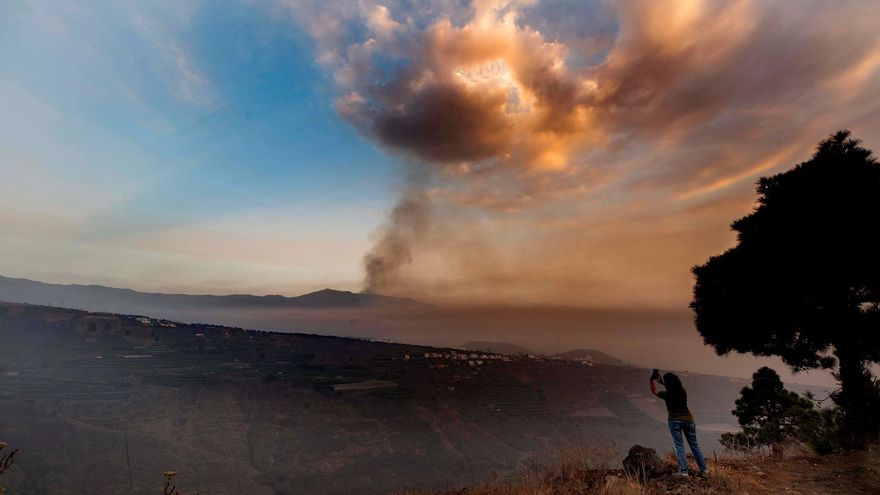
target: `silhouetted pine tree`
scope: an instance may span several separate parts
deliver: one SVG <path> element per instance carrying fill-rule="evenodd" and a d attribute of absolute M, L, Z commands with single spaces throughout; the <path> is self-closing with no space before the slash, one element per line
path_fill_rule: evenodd
<path fill-rule="evenodd" d="M 846 446 L 858 447 L 877 435 L 880 428 L 880 394 L 877 383 L 865 365 L 880 360 L 880 163 L 846 131 L 840 131 L 820 143 L 811 159 L 784 173 L 758 180 L 758 206 L 752 213 L 734 222 L 732 227 L 738 234 L 738 245 L 692 269 L 696 277 L 692 307 L 696 315 L 696 325 L 704 340 L 720 354 L 734 351 L 780 357 L 795 370 L 836 367 L 835 375 L 842 387 L 832 398 L 843 412 L 842 438 Z"/>

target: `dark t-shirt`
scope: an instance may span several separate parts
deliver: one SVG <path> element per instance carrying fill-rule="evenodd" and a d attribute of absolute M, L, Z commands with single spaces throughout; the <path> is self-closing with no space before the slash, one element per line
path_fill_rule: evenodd
<path fill-rule="evenodd" d="M 657 395 L 665 401 L 669 420 L 693 422 L 694 418 L 688 408 L 687 403 L 687 396 L 685 391 L 680 395 L 676 394 L 672 395 L 665 391 L 659 391 Z"/>

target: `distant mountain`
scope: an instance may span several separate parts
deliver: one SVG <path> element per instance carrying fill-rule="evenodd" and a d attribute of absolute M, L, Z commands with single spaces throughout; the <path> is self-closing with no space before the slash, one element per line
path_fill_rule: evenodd
<path fill-rule="evenodd" d="M 95 285 L 66 285 L 45 283 L 26 279 L 0 276 L 0 301 L 127 313 L 153 314 L 158 310 L 183 310 L 230 309 L 246 310 L 251 309 L 316 309 L 339 308 L 347 309 L 380 307 L 398 309 L 430 308 L 428 304 L 410 299 L 363 293 L 326 289 L 294 297 L 287 297 L 279 295 L 256 296 L 252 295 L 199 295 L 152 293 Z"/>
<path fill-rule="evenodd" d="M 585 359 L 590 359 L 594 364 L 617 365 L 622 365 L 626 363 L 614 357 L 600 351 L 593 349 L 578 349 L 556 354 L 554 357 L 570 360 Z"/>
<path fill-rule="evenodd" d="M 488 352 L 502 354 L 514 355 L 521 354 L 531 354 L 531 351 L 523 347 L 513 344 L 502 342 L 480 341 L 471 341 L 462 346 L 463 349 Z"/>

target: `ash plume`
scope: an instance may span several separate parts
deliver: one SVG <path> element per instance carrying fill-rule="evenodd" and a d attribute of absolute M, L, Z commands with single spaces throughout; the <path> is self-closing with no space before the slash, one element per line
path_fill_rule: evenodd
<path fill-rule="evenodd" d="M 728 246 L 727 223 L 749 207 L 753 179 L 805 160 L 815 141 L 845 124 L 869 143 L 880 141 L 877 103 L 880 86 L 880 4 L 866 0 L 839 2 L 794 2 L 683 0 L 490 0 L 422 2 L 403 0 L 281 0 L 316 41 L 316 60 L 333 79 L 336 112 L 362 134 L 402 160 L 405 169 L 424 168 L 431 180 L 411 183 L 365 261 L 367 290 L 465 299 L 490 295 L 508 301 L 632 304 L 645 303 L 682 304 L 690 298 L 690 266 Z"/>
<path fill-rule="evenodd" d="M 364 291 L 368 293 L 380 293 L 393 286 L 401 268 L 412 261 L 411 245 L 423 237 L 428 225 L 428 203 L 425 194 L 418 190 L 410 190 L 401 199 L 390 214 L 387 225 L 382 230 L 378 241 L 364 259 L 364 268 L 366 273 Z"/>

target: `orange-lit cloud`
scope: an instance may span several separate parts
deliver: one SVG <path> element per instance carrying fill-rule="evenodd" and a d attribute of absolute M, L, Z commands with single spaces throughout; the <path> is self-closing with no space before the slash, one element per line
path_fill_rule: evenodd
<path fill-rule="evenodd" d="M 338 111 L 365 133 L 390 148 L 428 162 L 444 165 L 464 163 L 493 167 L 561 170 L 567 166 L 576 143 L 583 142 L 597 125 L 591 121 L 589 102 L 596 90 L 595 83 L 566 67 L 567 48 L 562 44 L 548 40 L 539 32 L 518 23 L 517 5 L 508 1 L 474 2 L 469 20 L 462 25 L 455 25 L 448 17 L 441 17 L 426 26 L 417 26 L 412 19 L 397 21 L 385 5 L 365 6 L 362 17 L 369 37 L 326 56 L 324 60 L 331 66 L 341 94 L 336 103 Z"/>
<path fill-rule="evenodd" d="M 870 146 L 880 147 L 880 51 L 880 4 L 864 1 L 834 3 L 799 1 L 628 0 L 587 2 L 486 0 L 412 5 L 405 1 L 314 2 L 294 0 L 288 5 L 315 37 L 319 60 L 334 80 L 337 112 L 365 135 L 401 157 L 411 176 L 402 206 L 395 210 L 367 260 L 369 288 L 455 301 L 517 301 L 596 305 L 683 305 L 689 296 L 690 266 L 727 247 L 733 239 L 726 226 L 752 206 L 754 179 L 806 160 L 817 141 L 838 128 L 849 127 Z"/>

